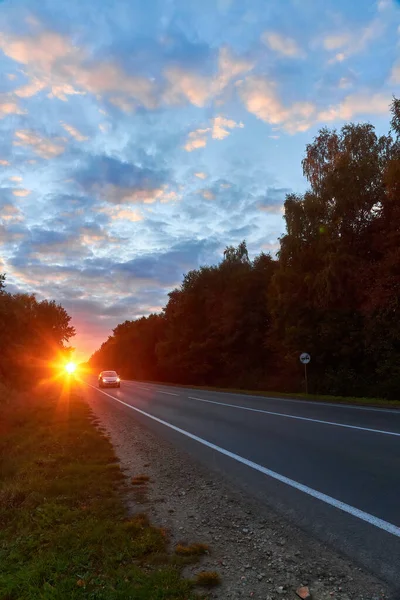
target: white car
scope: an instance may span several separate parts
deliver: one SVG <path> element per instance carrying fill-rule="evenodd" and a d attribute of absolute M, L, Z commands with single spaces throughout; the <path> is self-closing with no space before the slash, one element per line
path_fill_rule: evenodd
<path fill-rule="evenodd" d="M 99 388 L 106 387 L 120 387 L 120 379 L 118 375 L 115 371 L 102 371 L 99 375 L 98 380 L 98 384 Z"/>

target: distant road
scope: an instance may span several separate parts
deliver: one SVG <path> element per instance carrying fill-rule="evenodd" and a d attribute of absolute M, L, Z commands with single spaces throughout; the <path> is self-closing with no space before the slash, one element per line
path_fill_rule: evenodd
<path fill-rule="evenodd" d="M 261 397 L 173 387 L 123 380 L 120 389 L 98 390 L 96 378 L 87 378 L 88 393 L 96 402 L 113 402 L 124 420 L 131 418 L 141 422 L 213 470 L 217 470 L 267 507 L 271 507 L 314 535 L 352 558 L 400 590 L 400 411 Z"/>

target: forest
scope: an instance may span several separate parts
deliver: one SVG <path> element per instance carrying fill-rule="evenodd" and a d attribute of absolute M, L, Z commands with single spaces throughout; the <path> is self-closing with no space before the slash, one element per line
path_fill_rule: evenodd
<path fill-rule="evenodd" d="M 285 233 L 280 239 L 280 248 L 276 258 L 263 253 L 250 260 L 245 241 L 236 247 L 228 246 L 219 264 L 190 271 L 184 277 L 180 287 L 170 292 L 168 301 L 161 313 L 123 322 L 92 356 L 88 364 L 95 369 L 113 368 L 126 378 L 187 384 L 288 392 L 304 391 L 304 370 L 299 360 L 301 351 L 312 355 L 308 370 L 310 393 L 398 399 L 400 392 L 400 99 L 393 98 L 390 132 L 378 136 L 372 124 L 346 124 L 339 130 L 322 129 L 306 148 L 302 166 L 309 187 L 303 195 L 289 194 L 284 205 Z"/>
<path fill-rule="evenodd" d="M 22 293 L 11 294 L 6 291 L 5 274 L 0 274 L 0 383 L 11 384 L 15 388 L 25 388 L 30 385 L 35 385 L 43 378 L 50 377 L 61 361 L 65 361 L 72 349 L 66 346 L 70 338 L 75 335 L 75 330 L 70 324 L 71 318 L 62 306 L 53 301 L 46 300 L 38 301 L 34 295 Z"/>

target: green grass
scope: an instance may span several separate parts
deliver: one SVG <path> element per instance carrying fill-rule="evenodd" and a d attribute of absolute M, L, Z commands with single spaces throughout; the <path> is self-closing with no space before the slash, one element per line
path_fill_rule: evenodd
<path fill-rule="evenodd" d="M 207 391 L 211 391 L 249 395 L 272 398 L 293 399 L 332 403 L 361 405 L 394 408 L 400 408 L 400 400 L 389 400 L 381 398 L 357 397 L 350 397 L 326 395 L 319 395 L 300 393 L 290 393 L 256 390 L 249 390 L 238 388 L 228 388 L 212 386 L 185 385 L 168 382 L 154 381 L 143 381 L 143 382 L 179 388 L 196 389 Z"/>
<path fill-rule="evenodd" d="M 0 405 L 0 600 L 73 600 L 78 599 L 109 600 L 123 599 L 152 600 L 176 600 L 194 598 L 190 582 L 181 578 L 179 562 L 168 554 L 167 536 L 164 531 L 151 526 L 146 515 L 139 514 L 127 519 L 120 491 L 126 484 L 109 440 L 94 427 L 89 407 L 76 396 L 50 398 L 41 396 L 19 399 L 13 398 L 12 403 Z"/>

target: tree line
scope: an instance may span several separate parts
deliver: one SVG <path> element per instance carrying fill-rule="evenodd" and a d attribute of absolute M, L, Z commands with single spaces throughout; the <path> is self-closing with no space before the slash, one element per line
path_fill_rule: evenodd
<path fill-rule="evenodd" d="M 339 130 L 322 129 L 307 147 L 301 167 L 310 187 L 303 195 L 289 194 L 284 205 L 285 233 L 280 239 L 280 248 L 276 259 L 263 252 L 250 261 L 245 241 L 237 247 L 227 247 L 219 265 L 202 267 L 186 274 L 180 287 L 170 292 L 168 301 L 161 313 L 121 323 L 88 361 L 96 369 L 115 368 L 125 377 L 197 385 L 207 385 L 294 392 L 303 390 L 303 369 L 299 361 L 300 352 L 307 351 L 312 358 L 309 368 L 310 391 L 325 394 L 398 398 L 400 394 L 400 100 L 394 98 L 390 131 L 385 135 L 378 135 L 371 124 L 347 124 Z"/>
<path fill-rule="evenodd" d="M 65 359 L 68 355 L 71 349 L 66 346 L 70 338 L 75 335 L 75 330 L 70 324 L 70 317 L 62 306 L 53 301 L 46 300 L 38 301 L 34 295 L 22 293 L 12 294 L 6 291 L 5 274 L 0 274 L 0 383 L 11 384 L 15 387 L 37 384 L 41 378 L 51 375 L 53 363 Z"/>

